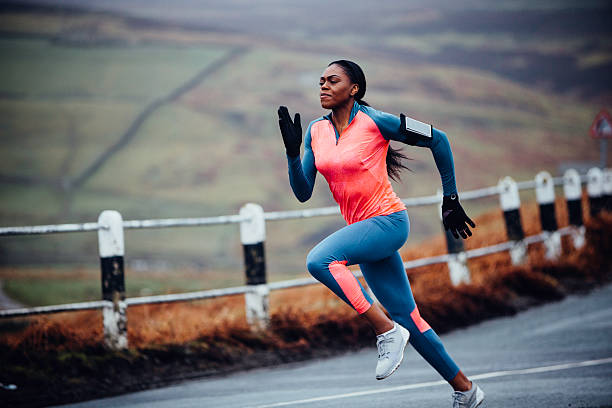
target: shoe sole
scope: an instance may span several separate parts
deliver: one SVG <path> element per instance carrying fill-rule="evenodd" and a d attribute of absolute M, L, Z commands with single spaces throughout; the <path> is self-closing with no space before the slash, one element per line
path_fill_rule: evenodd
<path fill-rule="evenodd" d="M 376 376 L 377 381 L 378 380 L 382 380 L 387 378 L 393 374 L 399 367 L 401 363 L 403 360 L 405 348 L 408 343 L 408 342 L 410 335 L 409 331 L 400 325 L 398 324 L 399 329 L 402 333 L 402 337 L 406 336 L 405 339 L 404 343 L 402 347 L 401 357 L 397 363 L 389 373 L 384 376 L 378 377 L 380 376 Z"/>

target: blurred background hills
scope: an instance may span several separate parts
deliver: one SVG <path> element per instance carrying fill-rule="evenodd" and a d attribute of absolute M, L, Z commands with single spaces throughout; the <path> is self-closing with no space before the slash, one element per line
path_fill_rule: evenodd
<path fill-rule="evenodd" d="M 281 104 L 301 113 L 304 123 L 324 114 L 318 102 L 318 77 L 330 60 L 352 58 L 364 68 L 368 82 L 367 101 L 376 108 L 396 114 L 402 112 L 445 130 L 452 141 L 459 191 L 493 185 L 507 174 L 518 180 L 531 179 L 542 169 L 557 175 L 570 165 L 584 169 L 599 162 L 598 143 L 586 135 L 596 112 L 612 104 L 612 11 L 607 1 L 377 1 L 191 1 L 0 1 L 0 222 L 2 226 L 94 221 L 103 209 L 118 209 L 125 219 L 160 218 L 235 214 L 247 202 L 259 203 L 266 211 L 334 205 L 325 181 L 319 174 L 312 200 L 300 205 L 289 188 L 284 150 L 277 127 L 276 108 Z M 237 226 L 126 231 L 127 284 L 149 293 L 243 284 L 242 253 Z M 0 277 L 9 289 L 30 288 L 39 276 L 87 282 L 88 297 L 99 298 L 96 234 L 67 234 L 41 237 L 3 237 L 0 241 Z M 326 235 L 344 225 L 339 216 L 315 219 L 268 223 L 267 258 L 271 281 L 303 275 L 306 252 Z M 434 194 L 441 184 L 429 150 L 405 147 L 410 169 L 394 187 L 401 198 Z M 435 208 L 411 209 L 411 244 L 441 231 Z M 498 205 L 494 199 L 467 203 L 468 212 L 477 215 Z"/>

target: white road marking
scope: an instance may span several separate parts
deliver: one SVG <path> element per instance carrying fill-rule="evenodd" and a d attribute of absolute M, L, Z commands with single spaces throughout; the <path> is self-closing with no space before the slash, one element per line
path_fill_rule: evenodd
<path fill-rule="evenodd" d="M 553 333 L 560 330 L 564 330 L 570 327 L 578 327 L 588 322 L 591 326 L 594 323 L 605 324 L 609 327 L 612 321 L 612 307 L 594 311 L 590 311 L 587 313 L 581 313 L 577 316 L 561 318 L 547 324 L 543 324 L 524 334 L 530 337 L 538 337 L 547 334 Z"/>
<path fill-rule="evenodd" d="M 393 387 L 381 388 L 363 391 L 319 397 L 290 401 L 255 406 L 246 408 L 266 408 L 279 407 L 302 404 L 361 396 L 408 390 L 447 384 L 443 379 L 438 381 L 433 381 Z M 612 363 L 612 358 L 603 358 L 605 359 L 589 360 L 580 362 L 568 363 L 524 369 L 497 371 L 470 376 L 470 379 L 476 380 L 506 376 L 531 374 L 549 372 L 581 367 L 600 365 Z"/>

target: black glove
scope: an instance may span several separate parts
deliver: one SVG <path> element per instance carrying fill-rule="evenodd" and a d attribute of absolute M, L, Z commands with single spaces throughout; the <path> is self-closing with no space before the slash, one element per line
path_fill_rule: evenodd
<path fill-rule="evenodd" d="M 457 194 L 452 194 L 449 196 L 444 196 L 442 206 L 442 216 L 444 228 L 450 231 L 457 240 L 460 236 L 465 239 L 472 234 L 467 224 L 468 224 L 473 228 L 477 225 L 468 217 L 460 204 Z"/>
<path fill-rule="evenodd" d="M 300 119 L 300 114 L 296 112 L 294 121 L 291 120 L 287 107 L 281 105 L 278 110 L 279 120 L 279 126 L 286 150 L 287 155 L 290 157 L 295 157 L 300 155 L 300 148 L 302 141 L 302 129 Z"/>

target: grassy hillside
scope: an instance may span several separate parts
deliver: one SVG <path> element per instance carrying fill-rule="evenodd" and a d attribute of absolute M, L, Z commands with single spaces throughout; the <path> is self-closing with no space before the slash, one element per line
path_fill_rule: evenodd
<path fill-rule="evenodd" d="M 611 92 L 608 76 L 601 74 L 611 63 L 610 32 L 593 16 L 609 13 L 595 1 L 570 16 L 565 2 L 549 2 L 547 10 L 520 10 L 473 1 L 474 14 L 467 15 L 451 6 L 419 4 L 398 15 L 395 1 L 381 2 L 376 25 L 335 26 L 331 18 L 318 16 L 292 3 L 272 14 L 267 2 L 257 3 L 249 16 L 234 12 L 240 1 L 211 3 L 205 12 L 189 2 L 179 2 L 170 14 L 160 2 L 143 8 L 138 1 L 128 1 L 120 8 L 96 1 L 97 11 L 47 8 L 4 7 L 0 12 L 3 35 L 0 39 L 0 134 L 4 143 L 0 156 L 0 221 L 4 226 L 95 220 L 102 209 L 118 209 L 126 219 L 234 214 L 245 202 L 258 202 L 267 210 L 303 208 L 333 204 L 325 182 L 319 175 L 312 201 L 300 205 L 293 197 L 287 182 L 285 157 L 277 128 L 276 107 L 284 103 L 308 121 L 322 115 L 317 96 L 317 78 L 329 60 L 348 56 L 362 64 L 368 79 L 368 103 L 391 113 L 405 112 L 444 129 L 451 138 L 460 190 L 494 185 L 501 176 L 512 175 L 516 180 L 533 178 L 539 169 L 555 173 L 566 162 L 597 161 L 597 145 L 586 136 L 586 129 Z M 146 260 L 141 266 L 143 279 L 155 280 L 153 270 L 191 269 L 205 279 L 223 275 L 231 282 L 242 282 L 242 256 L 237 226 L 126 232 L 127 261 Z M 96 234 L 67 234 L 62 236 L 1 238 L 0 255 L 4 265 L 81 263 L 95 271 L 97 260 Z M 302 274 L 306 251 L 328 233 L 344 225 L 338 216 L 313 220 L 269 223 L 266 246 L 271 279 Z M 77 189 L 70 184 L 125 133 L 147 107 L 238 47 L 244 52 L 174 100 L 160 106 L 141 123 L 132 138 Z M 395 189 L 402 198 L 434 193 L 441 183 L 429 151 L 407 147 L 414 173 L 406 173 Z M 432 208 L 411 210 L 412 243 L 440 231 L 436 210 Z M 492 200 L 466 204 L 471 214 L 478 214 L 496 203 Z M 369 15 L 368 5 L 347 8 L 351 16 Z M 571 71 L 571 82 L 561 71 Z"/>

